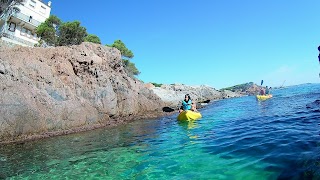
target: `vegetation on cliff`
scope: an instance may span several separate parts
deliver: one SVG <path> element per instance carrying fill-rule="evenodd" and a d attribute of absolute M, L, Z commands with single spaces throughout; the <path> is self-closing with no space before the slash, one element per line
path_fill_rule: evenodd
<path fill-rule="evenodd" d="M 134 57 L 134 55 L 132 51 L 128 49 L 124 43 L 120 40 L 115 40 L 113 44 L 109 45 L 108 44 L 105 46 L 117 48 L 120 52 L 122 57 L 123 62 L 124 60 L 124 65 L 127 72 L 130 76 L 139 75 L 140 73 L 140 71 L 136 68 L 135 64 L 130 61 L 130 59 Z"/>
<path fill-rule="evenodd" d="M 99 44 L 101 44 L 100 38 L 97 36 L 93 34 L 88 34 L 85 27 L 81 26 L 79 21 L 67 22 L 62 22 L 58 17 L 54 15 L 50 15 L 50 17 L 46 19 L 46 21 L 42 23 L 38 26 L 36 30 L 36 34 L 37 34 L 39 38 L 40 36 L 42 41 L 46 42 L 48 45 L 53 46 L 58 46 L 77 45 L 81 44 L 83 42 L 91 42 Z M 40 42 L 41 45 L 44 42 Z"/>
<path fill-rule="evenodd" d="M 99 37 L 93 34 L 90 34 L 88 35 L 84 38 L 85 43 L 86 42 L 93 42 L 91 43 L 101 44 L 101 41 Z"/>
<path fill-rule="evenodd" d="M 228 90 L 234 92 L 244 92 L 254 85 L 254 83 L 252 82 L 248 82 L 250 83 L 245 83 L 229 87 L 221 89 L 222 90 Z"/>
<path fill-rule="evenodd" d="M 150 84 L 152 84 L 156 87 L 160 87 L 164 84 L 154 83 L 154 82 Z"/>
<path fill-rule="evenodd" d="M 84 39 L 87 35 L 86 28 L 81 26 L 79 21 L 72 21 L 74 22 L 69 22 L 63 23 L 59 26 L 59 30 L 58 45 L 61 46 L 74 45 L 78 45 L 85 41 L 84 40 Z"/>
<path fill-rule="evenodd" d="M 58 36 L 56 36 L 56 27 L 57 27 L 62 23 L 60 19 L 56 16 L 55 15 L 51 15 L 50 17 L 45 20 L 45 22 L 41 23 L 36 29 L 36 33 L 38 37 L 41 37 L 41 40 L 46 42 L 47 44 L 52 46 L 56 46 L 58 41 Z M 43 42 L 39 43 L 42 44 Z"/>
<path fill-rule="evenodd" d="M 47 44 L 51 46 L 59 46 L 78 45 L 84 42 L 90 42 L 94 43 L 101 44 L 101 40 L 98 36 L 93 34 L 89 34 L 86 32 L 86 28 L 81 26 L 79 21 L 67 22 L 62 22 L 57 16 L 51 15 L 46 21 L 38 26 L 36 30 L 37 35 L 42 38 L 38 45 L 40 45 L 45 42 Z M 105 46 L 113 47 L 117 49 L 121 52 L 123 63 L 125 67 L 126 72 L 132 77 L 141 73 L 136 67 L 134 63 L 130 61 L 134 56 L 133 52 L 127 48 L 125 44 L 120 40 L 115 40 L 113 44 L 109 45 L 108 44 Z"/>
<path fill-rule="evenodd" d="M 52 46 L 61 46 L 74 45 L 78 45 L 85 41 L 85 37 L 88 35 L 85 27 L 81 26 L 79 21 L 67 22 L 62 22 L 57 16 L 51 15 L 50 17 L 46 19 L 46 21 L 42 23 L 37 27 L 36 32 L 39 37 L 49 45 Z"/>
<path fill-rule="evenodd" d="M 221 91 L 228 90 L 234 92 L 243 94 L 248 95 L 253 95 L 258 94 L 261 88 L 261 87 L 257 85 L 252 82 L 248 82 L 250 83 L 245 83 L 237 85 L 234 86 L 221 89 Z"/>
<path fill-rule="evenodd" d="M 120 51 L 123 58 L 127 58 L 129 59 L 134 57 L 134 55 L 132 51 L 128 49 L 124 43 L 120 40 L 115 40 L 113 44 L 110 45 L 106 45 L 106 46 L 113 47 L 117 48 Z"/>

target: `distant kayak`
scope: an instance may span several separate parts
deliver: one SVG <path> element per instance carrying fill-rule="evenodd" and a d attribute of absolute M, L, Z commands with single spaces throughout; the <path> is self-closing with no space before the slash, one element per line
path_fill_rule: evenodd
<path fill-rule="evenodd" d="M 178 115 L 177 119 L 181 121 L 188 121 L 200 119 L 202 116 L 200 112 L 196 112 L 189 110 L 185 110 L 187 111 L 183 111 Z"/>
<path fill-rule="evenodd" d="M 256 95 L 256 98 L 259 100 L 263 100 L 261 101 L 266 100 L 273 97 L 270 93 L 269 95 Z"/>

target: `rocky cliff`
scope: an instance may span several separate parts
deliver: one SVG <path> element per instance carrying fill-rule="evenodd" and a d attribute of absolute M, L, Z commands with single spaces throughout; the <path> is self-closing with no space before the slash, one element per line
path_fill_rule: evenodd
<path fill-rule="evenodd" d="M 49 48 L 38 48 L 18 47 L 10 48 L 0 47 L 0 142 L 18 141 L 28 139 L 54 135 L 95 128 L 128 120 L 158 115 L 164 105 L 160 98 L 150 90 L 144 87 L 143 83 L 128 76 L 123 67 L 120 52 L 116 49 L 103 46 L 91 43 L 84 43 L 78 46 Z"/>

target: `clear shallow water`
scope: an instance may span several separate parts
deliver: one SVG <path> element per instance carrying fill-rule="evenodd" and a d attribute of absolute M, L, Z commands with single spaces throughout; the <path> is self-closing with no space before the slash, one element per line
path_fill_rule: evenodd
<path fill-rule="evenodd" d="M 101 129 L 83 133 L 57 137 L 38 141 L 15 145 L 0 146 L 0 179 L 140 179 L 320 179 L 320 106 L 313 102 L 320 99 L 320 84 L 306 84 L 272 91 L 274 98 L 259 103 L 253 96 L 223 100 L 214 102 L 201 111 L 203 118 L 192 123 L 180 123 L 176 121 L 176 115 L 155 120 L 138 121 L 114 128 Z"/>

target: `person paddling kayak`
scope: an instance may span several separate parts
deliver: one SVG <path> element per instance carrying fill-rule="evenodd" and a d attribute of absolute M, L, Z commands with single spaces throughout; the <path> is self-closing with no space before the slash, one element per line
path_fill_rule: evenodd
<path fill-rule="evenodd" d="M 270 93 L 269 90 L 268 86 L 266 86 L 265 93 L 265 95 L 268 95 Z"/>
<path fill-rule="evenodd" d="M 185 110 L 190 110 L 191 109 L 192 101 L 189 94 L 186 94 L 184 100 L 182 101 L 182 105 L 179 111 L 180 112 L 181 112 Z"/>

